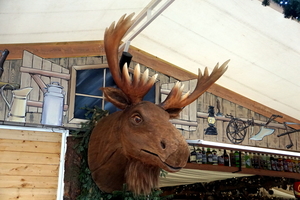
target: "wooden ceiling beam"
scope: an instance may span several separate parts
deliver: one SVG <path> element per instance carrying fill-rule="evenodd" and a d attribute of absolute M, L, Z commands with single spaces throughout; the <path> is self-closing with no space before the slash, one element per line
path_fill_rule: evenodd
<path fill-rule="evenodd" d="M 0 50 L 8 49 L 10 52 L 6 60 L 18 59 L 22 59 L 23 51 L 26 50 L 34 54 L 44 58 L 53 58 L 76 57 L 99 56 L 105 55 L 103 41 L 88 41 L 84 42 L 74 42 L 52 43 L 21 44 L 0 44 Z M 154 70 L 182 81 L 190 80 L 197 78 L 197 75 L 176 66 L 146 52 L 131 46 L 129 49 L 129 53 L 133 54 L 133 60 Z M 276 121 L 281 122 L 291 122 L 300 123 L 300 120 L 298 120 L 252 100 L 214 83 L 207 91 L 217 96 L 237 104 L 262 115 L 268 117 L 274 114 L 282 115 L 284 118 L 277 118 Z"/>

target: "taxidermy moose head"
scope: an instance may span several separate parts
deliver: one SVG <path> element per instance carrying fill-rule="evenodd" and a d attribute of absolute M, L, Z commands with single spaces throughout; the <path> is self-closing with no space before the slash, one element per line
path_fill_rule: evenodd
<path fill-rule="evenodd" d="M 209 88 L 215 81 L 219 79 L 226 70 L 228 61 L 223 64 L 220 68 L 216 66 L 210 76 L 206 67 L 204 74 L 199 70 L 198 81 L 195 90 L 191 93 L 182 94 L 182 87 L 178 82 L 168 96 L 160 105 L 156 105 L 150 102 L 142 101 L 143 98 L 156 81 L 156 75 L 148 79 L 148 70 L 141 75 L 139 66 L 135 67 L 132 79 L 128 72 L 128 67 L 126 63 L 121 72 L 118 60 L 118 50 L 119 44 L 123 36 L 133 23 L 133 13 L 127 17 L 123 16 L 115 26 L 114 22 L 105 32 L 104 39 L 104 43 L 108 64 L 113 78 L 116 84 L 120 89 L 107 87 L 101 88 L 107 101 L 111 102 L 115 106 L 122 110 L 111 114 L 103 118 L 98 122 L 93 131 L 90 138 L 88 153 L 88 158 L 89 166 L 93 179 L 101 190 L 109 193 L 116 190 L 122 190 L 123 183 L 127 183 L 127 189 L 136 194 L 149 194 L 152 188 L 157 187 L 160 170 L 162 169 L 168 172 L 177 172 L 186 165 L 189 155 L 189 151 L 188 146 L 184 138 L 181 134 L 169 120 L 178 117 L 181 110 L 195 100 Z"/>

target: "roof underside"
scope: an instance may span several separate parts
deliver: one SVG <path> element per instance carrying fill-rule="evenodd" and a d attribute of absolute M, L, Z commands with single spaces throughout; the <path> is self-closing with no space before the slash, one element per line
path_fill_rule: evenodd
<path fill-rule="evenodd" d="M 222 1 L 204 0 L 198 1 L 178 0 L 173 3 L 130 43 L 131 45 L 196 74 L 199 67 L 203 70 L 206 65 L 211 71 L 217 62 L 222 63 L 230 58 L 229 68 L 225 75 L 218 80 L 217 84 L 262 104 L 300 120 L 300 85 L 298 78 L 300 71 L 300 25 L 295 21 L 283 18 L 283 14 L 269 7 L 264 7 L 259 0 L 249 1 L 232 0 Z M 1 2 L 0 11 L 0 44 L 81 41 L 103 40 L 103 34 L 106 27 L 126 13 L 139 13 L 149 4 L 150 0 L 129 0 L 125 2 L 121 0 L 92 0 L 82 1 L 68 0 L 36 1 L 32 0 L 22 1 L 13 0 Z"/>

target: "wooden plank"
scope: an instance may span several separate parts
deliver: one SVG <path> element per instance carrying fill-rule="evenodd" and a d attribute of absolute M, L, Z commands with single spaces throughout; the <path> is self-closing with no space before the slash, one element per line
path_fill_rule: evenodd
<path fill-rule="evenodd" d="M 30 188 L 31 189 L 25 188 L 0 188 L 0 195 L 1 199 L 6 200 L 54 200 L 56 199 L 56 195 L 57 189 L 48 189 Z"/>
<path fill-rule="evenodd" d="M 268 138 L 268 148 L 273 148 L 275 149 L 279 147 L 279 140 L 281 139 L 276 136 L 279 134 L 279 130 L 281 129 L 274 129 L 274 133 L 269 136 L 268 136 L 267 140 Z"/>
<path fill-rule="evenodd" d="M 38 164 L 58 164 L 60 159 L 60 154 L 46 153 L 26 152 L 18 152 L 4 151 L 0 151 L 0 155 L 1 155 L 0 159 L 0 163 L 10 163 Z"/>
<path fill-rule="evenodd" d="M 62 79 L 61 82 L 61 87 L 62 85 L 64 92 L 65 90 L 65 94 L 68 94 L 69 86 L 69 81 Z M 61 71 L 62 69 L 62 73 L 66 74 L 67 73 L 69 74 L 70 73 L 68 69 L 62 68 Z M 67 105 L 68 103 L 66 96 L 64 99 L 64 104 Z"/>
<path fill-rule="evenodd" d="M 224 122 L 220 120 L 216 120 L 216 127 L 218 132 L 217 141 L 218 142 L 224 142 L 224 137 L 226 137 L 226 130 L 224 126 Z M 219 101 L 220 106 L 220 110 L 219 112 L 221 113 L 223 109 L 222 110 L 223 104 L 223 99 L 221 98 L 216 97 L 216 102 Z M 217 115 L 218 111 L 217 106 L 215 108 L 215 115 Z"/>
<path fill-rule="evenodd" d="M 248 118 L 248 114 L 247 112 L 248 110 L 241 106 L 237 105 L 236 104 L 235 113 L 235 117 L 240 118 Z M 244 139 L 242 143 L 240 144 L 243 145 L 247 145 L 249 142 L 249 130 L 247 127 L 246 132 L 246 134 Z M 246 123 L 245 125 L 247 125 Z"/>
<path fill-rule="evenodd" d="M 0 140 L 0 151 L 13 151 L 32 152 L 47 153 L 51 153 L 60 154 L 61 148 L 61 143 L 59 142 L 47 142 L 35 141 L 21 140 L 1 139 Z"/>
<path fill-rule="evenodd" d="M 230 114 L 234 116 L 235 115 L 235 111 L 236 107 L 235 104 L 227 100 L 223 99 L 222 103 L 223 111 L 223 113 L 224 117 L 226 114 Z M 223 124 L 224 128 L 223 142 L 227 143 L 231 143 L 232 142 L 228 139 L 227 135 L 226 130 L 228 126 L 229 122 L 225 122 L 225 120 Z"/>
<path fill-rule="evenodd" d="M 5 61 L 3 67 L 4 70 L 1 78 L 0 79 L 1 82 L 6 82 L 6 84 L 9 80 L 10 75 L 9 74 L 10 66 L 12 62 L 13 61 Z M 5 102 L 2 98 L 2 95 L 0 98 L 0 120 L 6 120 L 7 116 L 7 115 L 9 111 L 8 107 Z M 11 91 L 7 90 L 4 90 L 4 95 L 6 99 L 10 102 L 12 95 Z"/>
<path fill-rule="evenodd" d="M 87 58 L 85 57 L 72 57 L 74 58 L 69 58 L 69 64 L 70 68 L 72 66 L 77 66 L 86 65 L 86 62 Z"/>
<path fill-rule="evenodd" d="M 55 132 L 51 132 L 33 131 L 24 130 L 6 129 L 0 129 L 0 138 L 5 139 L 27 140 L 31 141 L 35 141 L 54 142 L 61 142 L 61 133 Z"/>
<path fill-rule="evenodd" d="M 268 139 L 267 137 L 269 136 L 265 136 L 265 137 L 262 138 L 264 139 L 256 141 L 256 145 L 260 147 L 267 147 L 267 143 Z M 266 123 L 268 119 L 269 118 L 261 115 L 259 116 L 259 120 L 264 121 Z M 259 131 L 261 128 L 263 127 L 259 127 Z"/>
<path fill-rule="evenodd" d="M 0 175 L 2 176 L 6 175 L 13 176 L 31 176 L 50 177 L 58 177 L 58 175 L 59 165 L 46 165 L 32 164 L 28 164 L 8 163 L 0 163 L 1 167 L 0 168 Z"/>
<path fill-rule="evenodd" d="M 253 133 L 250 132 L 252 131 L 251 126 L 248 130 L 249 137 L 251 137 L 257 134 L 260 130 L 260 126 L 254 126 L 253 129 Z M 260 119 L 260 115 L 259 114 L 252 111 L 250 111 L 250 118 L 254 117 L 253 118 L 254 120 L 258 120 Z M 255 146 L 259 146 L 261 142 L 260 141 L 250 140 L 249 138 L 249 145 Z"/>
<path fill-rule="evenodd" d="M 40 101 L 41 91 L 37 83 L 33 80 L 31 80 L 31 87 L 33 88 L 29 95 L 28 94 L 28 99 L 35 101 Z M 42 58 L 35 55 L 33 55 L 32 68 L 35 69 L 41 70 L 42 62 Z M 36 107 L 29 106 L 28 108 L 28 112 L 36 112 L 38 111 Z"/>
<path fill-rule="evenodd" d="M 188 105 L 180 112 L 180 116 L 179 118 L 186 121 L 189 121 L 189 115 L 190 117 L 189 109 L 190 105 Z M 183 85 L 183 94 L 184 94 L 189 91 L 190 87 L 188 86 L 190 85 L 189 81 L 184 81 L 186 82 L 182 82 L 181 85 L 182 87 Z M 187 131 L 189 130 L 189 126 L 186 126 L 182 125 L 182 128 Z"/>
<path fill-rule="evenodd" d="M 197 100 L 196 100 L 190 104 L 189 109 L 189 120 L 192 121 L 196 121 L 197 119 Z M 193 92 L 196 86 L 197 82 L 197 80 L 191 80 L 190 82 L 190 86 L 189 88 L 190 92 Z M 190 130 L 192 131 L 196 131 L 196 128 L 198 127 L 191 127 Z"/>
<path fill-rule="evenodd" d="M 62 72 L 61 69 L 62 67 L 59 65 L 52 63 L 51 68 L 52 71 L 57 73 L 61 73 Z M 55 82 L 59 82 L 57 83 L 61 84 L 61 78 L 55 77 L 50 77 L 50 81 L 51 83 Z"/>
<path fill-rule="evenodd" d="M 105 55 L 103 41 L 86 41 L 84 42 L 72 42 L 50 43 L 37 43 L 25 44 L 27 43 L 21 44 L 1 44 L 0 49 L 9 49 L 10 53 L 7 58 L 8 60 L 13 59 L 22 59 L 23 50 L 26 49 L 31 52 L 44 58 L 54 58 L 69 57 L 90 56 L 94 56 Z"/>
<path fill-rule="evenodd" d="M 197 139 L 204 139 L 204 129 L 207 127 L 204 127 L 204 120 L 208 121 L 206 120 L 208 119 L 198 118 L 197 117 L 197 122 L 198 124 L 196 132 Z M 204 109 L 204 97 L 206 93 L 203 94 L 199 97 L 198 98 L 196 101 L 197 105 L 197 111 L 200 111 L 205 112 Z"/>
<path fill-rule="evenodd" d="M 15 83 L 20 84 L 21 73 L 20 72 L 20 67 L 22 64 L 22 60 L 13 60 L 11 63 L 9 70 L 9 83 Z"/>
<path fill-rule="evenodd" d="M 33 60 L 33 54 L 27 51 L 24 51 L 22 63 L 22 66 L 29 67 L 27 68 L 32 68 Z M 21 76 L 21 81 L 20 88 L 29 87 L 31 86 L 31 76 L 27 73 L 22 73 Z"/>
<path fill-rule="evenodd" d="M 26 67 L 22 66 L 24 67 L 20 67 L 20 71 L 24 73 L 30 73 L 39 75 L 48 76 L 52 77 L 59 78 L 63 79 L 68 80 L 70 79 L 70 75 L 65 73 L 61 73 L 60 70 L 55 72 L 56 71 L 52 71 L 37 69 Z M 56 66 L 61 66 L 53 63 L 50 62 L 50 61 L 48 61 L 52 64 Z"/>
<path fill-rule="evenodd" d="M 0 175 L 0 188 L 45 188 L 56 189 L 58 184 L 58 177 L 49 177 L 27 176 L 28 175 L 21 176 L 16 176 Z"/>

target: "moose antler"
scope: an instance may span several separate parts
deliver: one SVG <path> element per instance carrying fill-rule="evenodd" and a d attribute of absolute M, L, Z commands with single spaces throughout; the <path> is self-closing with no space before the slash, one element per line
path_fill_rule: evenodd
<path fill-rule="evenodd" d="M 115 26 L 114 21 L 111 25 L 105 32 L 104 39 L 104 45 L 108 64 L 113 78 L 116 84 L 123 92 L 128 99 L 131 104 L 133 104 L 141 101 L 142 99 L 147 93 L 151 88 L 155 82 L 157 74 L 148 79 L 148 68 L 141 76 L 140 70 L 140 66 L 136 65 L 134 72 L 133 81 L 128 72 L 128 67 L 126 63 L 123 69 L 121 74 L 120 68 L 118 62 L 118 47 L 121 40 L 127 30 L 131 27 L 134 22 L 132 19 L 134 12 L 125 18 L 125 15 L 123 15 Z"/>
<path fill-rule="evenodd" d="M 167 97 L 164 102 L 161 103 L 161 107 L 162 107 L 166 110 L 180 110 L 191 103 L 204 93 L 207 89 L 223 75 L 227 69 L 227 65 L 230 60 L 228 60 L 222 64 L 220 68 L 219 69 L 219 64 L 217 64 L 210 75 L 208 75 L 208 71 L 207 67 L 205 68 L 203 76 L 202 74 L 200 69 L 199 68 L 198 74 L 198 78 L 196 87 L 192 93 L 188 92 L 186 94 L 182 95 L 183 87 L 179 82 L 177 82 Z"/>

